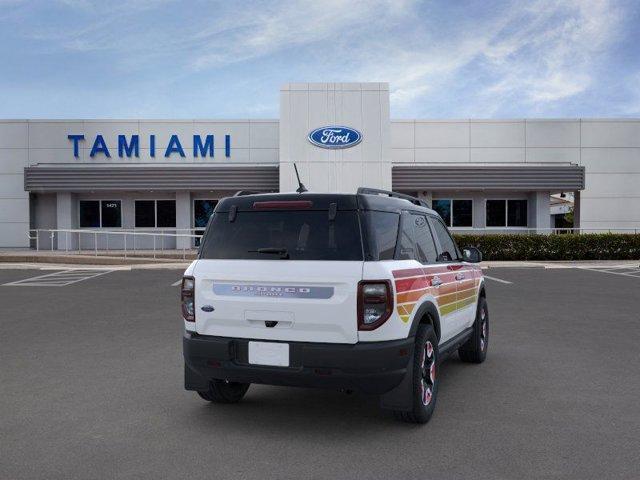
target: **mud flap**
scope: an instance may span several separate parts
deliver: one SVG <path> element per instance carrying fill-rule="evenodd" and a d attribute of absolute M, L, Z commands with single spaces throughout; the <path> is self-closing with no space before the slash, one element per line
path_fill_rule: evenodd
<path fill-rule="evenodd" d="M 205 391 L 209 389 L 209 381 L 204 377 L 199 374 L 192 369 L 185 363 L 184 368 L 184 375 L 185 389 L 195 391 Z"/>
<path fill-rule="evenodd" d="M 407 367 L 405 376 L 399 385 L 392 390 L 380 396 L 380 404 L 381 408 L 402 411 L 413 411 L 413 366 L 414 362 L 410 361 Z"/>

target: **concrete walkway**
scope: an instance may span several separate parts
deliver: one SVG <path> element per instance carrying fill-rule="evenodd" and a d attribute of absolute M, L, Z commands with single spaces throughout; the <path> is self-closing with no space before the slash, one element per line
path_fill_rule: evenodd
<path fill-rule="evenodd" d="M 37 251 L 29 249 L 12 249 L 10 250 L 0 250 L 0 266 L 7 263 L 20 264 L 24 263 L 80 265 L 125 265 L 190 263 L 196 256 L 196 250 L 167 250 L 163 251 L 141 250 L 126 253 L 118 251 L 98 251 L 97 255 L 92 251 L 73 252 L 57 251 Z"/>

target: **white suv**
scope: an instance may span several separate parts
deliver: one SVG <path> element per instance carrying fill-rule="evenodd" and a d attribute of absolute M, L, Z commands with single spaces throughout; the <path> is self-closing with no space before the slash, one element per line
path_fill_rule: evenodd
<path fill-rule="evenodd" d="M 463 361 L 479 363 L 485 359 L 488 343 L 488 313 L 479 252 L 473 247 L 460 252 L 440 217 L 419 199 L 391 192 L 360 188 L 357 194 L 263 194 L 237 195 L 220 201 L 206 228 L 197 259 L 186 270 L 182 285 L 182 310 L 184 321 L 185 388 L 212 402 L 238 402 L 252 383 L 345 389 L 380 395 L 382 407 L 394 410 L 400 419 L 424 424 L 432 416 L 438 389 L 437 366 L 444 356 L 456 350 Z"/>

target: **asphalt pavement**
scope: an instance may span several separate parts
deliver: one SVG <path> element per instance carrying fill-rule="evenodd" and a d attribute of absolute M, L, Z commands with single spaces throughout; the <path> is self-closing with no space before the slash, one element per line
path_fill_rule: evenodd
<path fill-rule="evenodd" d="M 330 391 L 253 385 L 240 405 L 211 405 L 183 389 L 179 288 L 172 285 L 182 276 L 179 270 L 114 271 L 52 286 L 38 286 L 21 281 L 49 273 L 38 270 L 0 270 L 0 479 L 226 478 L 243 479 L 295 478 L 340 479 L 344 478 L 445 479 L 639 478 L 640 474 L 640 278 L 581 269 L 499 268 L 486 273 L 511 284 L 487 279 L 491 332 L 488 360 L 482 365 L 468 365 L 451 356 L 440 369 L 441 382 L 435 415 L 426 426 L 398 423 L 389 412 L 378 409 L 377 398 Z"/>

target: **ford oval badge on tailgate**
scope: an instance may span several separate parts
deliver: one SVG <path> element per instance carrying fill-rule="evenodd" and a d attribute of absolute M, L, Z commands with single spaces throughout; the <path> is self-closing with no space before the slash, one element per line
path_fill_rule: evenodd
<path fill-rule="evenodd" d="M 308 138 L 311 143 L 322 148 L 335 149 L 348 148 L 356 145 L 362 141 L 362 134 L 357 130 L 343 126 L 326 126 L 315 129 L 309 133 Z"/>

